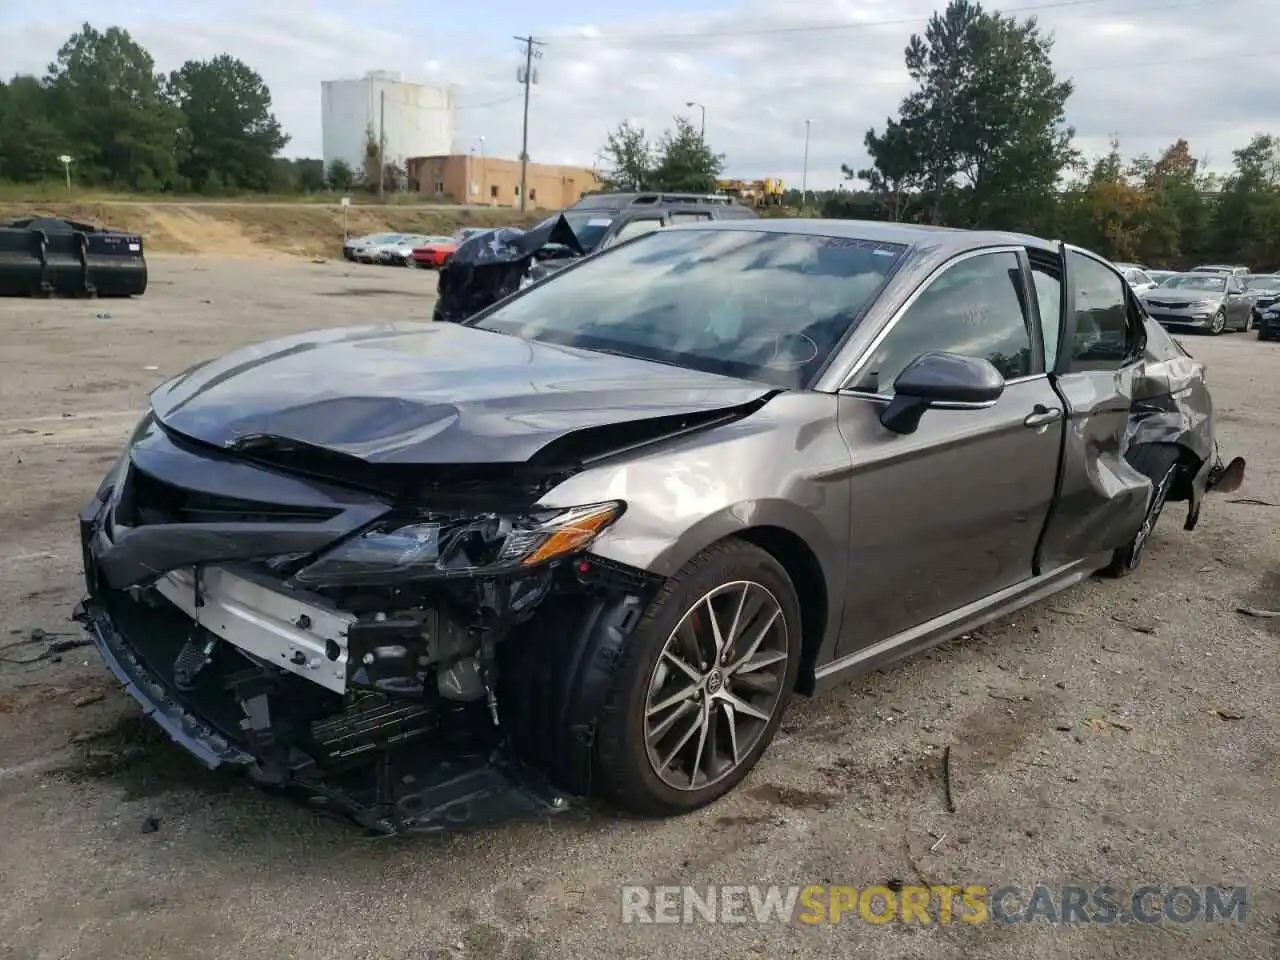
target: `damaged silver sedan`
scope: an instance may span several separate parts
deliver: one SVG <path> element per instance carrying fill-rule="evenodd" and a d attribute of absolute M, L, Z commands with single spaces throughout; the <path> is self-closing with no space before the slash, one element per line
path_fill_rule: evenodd
<path fill-rule="evenodd" d="M 162 383 L 118 464 L 80 516 L 88 596 L 77 612 L 109 666 L 155 722 L 210 767 L 238 767 L 258 783 L 302 791 L 314 805 L 383 832 L 439 830 L 566 806 L 589 795 L 642 814 L 667 815 L 699 808 L 734 788 L 767 749 L 790 700 L 962 633 L 1095 574 L 1134 572 L 1166 503 L 1186 503 L 1186 530 L 1195 526 L 1206 490 L 1238 487 L 1245 464 L 1220 460 L 1203 367 L 1149 319 L 1119 272 L 1089 252 L 1025 236 L 857 222 L 761 220 L 662 229 L 580 262 L 459 322 L 324 331 L 245 348 Z"/>

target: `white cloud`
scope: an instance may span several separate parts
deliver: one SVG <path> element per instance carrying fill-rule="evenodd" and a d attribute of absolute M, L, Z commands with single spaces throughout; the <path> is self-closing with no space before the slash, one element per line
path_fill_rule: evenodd
<path fill-rule="evenodd" d="M 740 6 L 699 13 L 601 20 L 598 12 L 589 25 L 548 21 L 532 24 L 535 35 L 547 41 L 531 108 L 530 155 L 535 161 L 591 164 L 608 131 L 626 117 L 657 135 L 678 112 L 700 121 L 685 101 L 705 103 L 708 140 L 727 156 L 731 176 L 779 176 L 798 186 L 803 163 L 805 119 L 811 120 L 809 186 L 830 187 L 840 181 L 839 164 L 864 165 L 863 134 L 892 114 L 909 85 L 902 63 L 903 47 L 937 4 L 923 0 L 793 0 L 785 5 L 753 0 Z M 1120 135 L 1125 153 L 1155 152 L 1182 136 L 1217 169 L 1230 166 L 1230 152 L 1255 132 L 1280 129 L 1280 41 L 1266 45 L 1280 26 L 1280 6 L 1231 0 L 1056 0 L 1020 0 L 1009 9 L 1037 6 L 1041 23 L 1056 34 L 1055 63 L 1078 83 L 1067 112 L 1086 151 L 1103 152 L 1112 133 Z M 271 5 L 232 0 L 205 4 L 180 17 L 125 7 L 115 17 L 169 70 L 187 58 L 230 52 L 262 72 L 275 97 L 277 114 L 293 137 L 291 154 L 320 155 L 320 82 L 376 69 L 401 70 L 407 79 L 460 84 L 457 149 L 464 151 L 484 135 L 488 154 L 515 157 L 520 148 L 521 92 L 515 80 L 519 54 L 501 15 L 487 18 L 481 4 L 470 11 L 466 32 L 444 37 L 420 18 L 360 5 L 325 12 L 302 0 Z M 0 34 L 0 65 L 40 73 L 80 18 L 55 19 L 57 6 L 12 22 Z"/>

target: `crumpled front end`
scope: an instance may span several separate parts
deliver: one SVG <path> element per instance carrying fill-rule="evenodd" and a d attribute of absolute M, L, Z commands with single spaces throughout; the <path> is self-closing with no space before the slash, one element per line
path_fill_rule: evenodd
<path fill-rule="evenodd" d="M 620 504 L 591 505 L 575 511 L 533 509 L 536 489 L 522 499 L 518 480 L 476 501 L 462 493 L 427 509 L 379 494 L 280 471 L 169 435 L 148 418 L 79 520 L 88 595 L 76 612 L 112 671 L 155 723 L 210 768 L 238 768 L 259 784 L 301 791 L 317 806 L 382 832 L 433 831 L 494 822 L 515 815 L 564 810 L 570 795 L 585 793 L 589 784 L 592 722 L 606 693 L 608 666 L 653 587 L 646 575 L 597 560 L 583 551 L 623 508 Z"/>

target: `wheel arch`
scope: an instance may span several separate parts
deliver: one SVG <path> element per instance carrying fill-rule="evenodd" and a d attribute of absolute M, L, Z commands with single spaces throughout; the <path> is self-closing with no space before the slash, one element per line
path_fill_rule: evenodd
<path fill-rule="evenodd" d="M 797 683 L 798 693 L 812 694 L 815 669 L 838 636 L 843 609 L 835 602 L 841 596 L 848 565 L 847 535 L 838 529 L 845 520 L 832 518 L 828 521 L 792 501 L 772 498 L 745 502 L 719 510 L 699 520 L 655 551 L 652 544 L 622 536 L 614 543 L 606 536 L 594 551 L 608 558 L 642 568 L 660 577 L 670 577 L 711 546 L 735 537 L 762 548 L 783 566 L 795 588 L 802 612 L 802 656 Z M 828 529 L 833 521 L 837 530 Z"/>
<path fill-rule="evenodd" d="M 802 647 L 796 691 L 811 696 L 814 689 L 814 670 L 829 627 L 829 596 L 822 565 L 812 547 L 800 536 L 785 527 L 765 525 L 746 528 L 732 536 L 751 543 L 768 553 L 783 567 L 795 588 L 801 616 Z"/>

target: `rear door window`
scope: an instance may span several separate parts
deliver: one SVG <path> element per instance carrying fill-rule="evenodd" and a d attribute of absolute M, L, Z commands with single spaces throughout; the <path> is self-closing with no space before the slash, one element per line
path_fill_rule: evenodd
<path fill-rule="evenodd" d="M 1130 334 L 1127 285 L 1122 277 L 1101 261 L 1075 251 L 1068 251 L 1068 263 L 1074 288 L 1073 311 L 1076 329 L 1069 347 L 1072 372 L 1119 369 L 1129 358 L 1132 339 Z"/>

